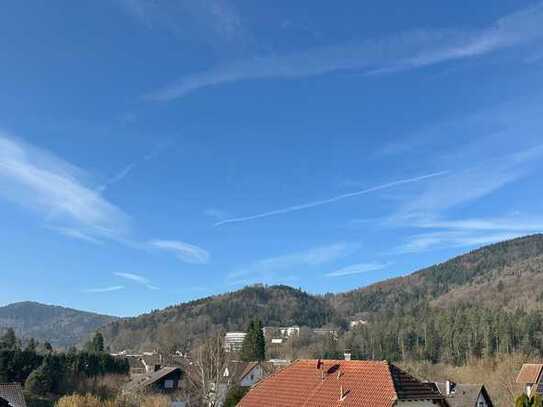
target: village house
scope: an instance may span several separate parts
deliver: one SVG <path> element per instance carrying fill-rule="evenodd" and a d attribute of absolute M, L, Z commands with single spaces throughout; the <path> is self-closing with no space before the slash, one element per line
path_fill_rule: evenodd
<path fill-rule="evenodd" d="M 244 387 L 244 388 L 251 387 L 274 372 L 276 368 L 274 364 L 270 362 L 252 362 L 230 361 L 225 369 L 223 373 L 224 383 L 218 386 L 216 404 L 218 407 L 222 406 L 226 397 L 228 390 L 229 389 L 235 386 Z"/>
<path fill-rule="evenodd" d="M 166 394 L 178 391 L 182 376 L 182 370 L 178 367 L 162 367 L 153 372 L 140 375 L 135 375 L 129 383 L 125 387 L 125 392 L 137 392 L 146 393 L 148 392 Z"/>
<path fill-rule="evenodd" d="M 274 372 L 275 368 L 271 362 L 248 362 L 234 361 L 229 363 L 227 368 L 225 369 L 224 376 L 230 378 L 229 383 L 243 387 L 250 387 L 269 375 Z"/>
<path fill-rule="evenodd" d="M 434 383 L 437 389 L 445 398 L 449 407 L 494 407 L 489 394 L 484 385 L 480 384 L 457 384 L 451 381 L 446 381 L 444 382 L 438 382 Z"/>
<path fill-rule="evenodd" d="M 0 384 L 0 407 L 27 407 L 21 385 L 17 383 L 12 383 L 10 384 Z"/>
<path fill-rule="evenodd" d="M 543 364 L 523 364 L 523 365 L 516 379 L 516 383 L 523 385 L 525 394 L 530 397 L 536 393 L 543 394 L 543 387 L 542 378 Z"/>
<path fill-rule="evenodd" d="M 299 336 L 301 327 L 297 326 L 289 326 L 287 327 L 264 327 L 263 332 L 265 336 L 271 335 L 275 337 L 288 338 L 292 336 Z"/>
<path fill-rule="evenodd" d="M 173 367 L 178 367 L 182 368 L 186 365 L 187 360 L 183 355 L 177 354 L 163 354 L 156 352 L 146 352 L 139 354 L 130 354 L 126 352 L 122 352 L 124 353 L 112 354 L 113 356 L 127 360 L 129 365 L 129 370 L 130 376 L 133 376 L 152 373 L 164 366 Z"/>
<path fill-rule="evenodd" d="M 259 407 L 263 406 L 284 407 L 310 406 L 315 407 L 326 407 L 340 405 L 344 407 L 377 407 L 406 406 L 413 407 L 436 406 L 447 406 L 445 398 L 433 384 L 418 380 L 394 365 L 384 361 L 306 360 L 299 360 L 256 384 L 239 403 L 238 407 Z"/>

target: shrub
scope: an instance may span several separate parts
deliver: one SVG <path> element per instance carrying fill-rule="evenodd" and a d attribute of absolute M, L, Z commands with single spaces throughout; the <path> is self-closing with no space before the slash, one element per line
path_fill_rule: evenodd
<path fill-rule="evenodd" d="M 114 399 L 108 400 L 101 400 L 95 396 L 90 394 L 84 395 L 77 395 L 73 395 L 65 396 L 58 400 L 54 407 L 171 407 L 171 402 L 169 398 L 165 396 L 155 395 L 138 395 L 120 396 Z"/>
<path fill-rule="evenodd" d="M 45 395 L 50 392 L 52 386 L 52 382 L 44 369 L 41 367 L 34 370 L 28 377 L 25 383 L 25 390 L 30 393 L 36 395 Z"/>

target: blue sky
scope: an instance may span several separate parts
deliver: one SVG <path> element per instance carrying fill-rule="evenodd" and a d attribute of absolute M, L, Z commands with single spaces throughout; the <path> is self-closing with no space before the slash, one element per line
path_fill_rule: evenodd
<path fill-rule="evenodd" d="M 25 2 L 7 0 L 0 16 L 0 269 L 0 304 L 28 299 L 118 315 L 131 315 L 254 283 L 287 284 L 315 293 L 346 290 L 407 273 L 488 243 L 542 231 L 543 87 L 543 3 L 533 1 L 373 2 L 275 1 L 272 6 L 258 2 L 219 0 L 129 0 Z"/>

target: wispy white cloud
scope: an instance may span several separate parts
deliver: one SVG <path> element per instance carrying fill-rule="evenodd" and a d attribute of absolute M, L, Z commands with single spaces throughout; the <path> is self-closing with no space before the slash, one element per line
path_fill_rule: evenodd
<path fill-rule="evenodd" d="M 117 285 L 119 286 L 112 286 L 100 288 L 95 288 L 85 289 L 84 292 L 91 293 L 103 293 L 116 291 L 124 289 L 124 286 L 123 286 Z"/>
<path fill-rule="evenodd" d="M 48 227 L 49 229 L 57 232 L 63 235 L 71 238 L 80 240 L 95 244 L 103 244 L 103 241 L 91 236 L 84 233 L 79 230 L 65 227 Z"/>
<path fill-rule="evenodd" d="M 166 142 L 167 143 L 161 143 L 148 152 L 139 160 L 135 160 L 128 164 L 118 172 L 111 177 L 105 182 L 97 188 L 97 191 L 102 193 L 108 189 L 109 187 L 122 181 L 129 175 L 140 165 L 157 157 L 170 143 Z"/>
<path fill-rule="evenodd" d="M 172 252 L 183 261 L 193 263 L 207 263 L 210 254 L 203 249 L 182 242 L 158 240 L 147 242 L 134 241 L 130 234 L 129 218 L 123 211 L 105 199 L 97 190 L 84 181 L 89 177 L 85 172 L 50 153 L 7 135 L 0 131 L 0 196 L 36 211 L 44 217 L 47 228 L 68 237 L 100 245 L 104 239 L 112 240 L 138 250 L 159 249 Z M 125 177 L 133 169 L 134 163 L 116 176 L 108 185 L 118 181 Z M 152 159 L 165 145 L 161 145 L 143 157 L 145 161 Z"/>
<path fill-rule="evenodd" d="M 340 242 L 324 246 L 315 247 L 307 250 L 269 258 L 261 259 L 228 274 L 228 281 L 237 283 L 264 282 L 270 283 L 279 281 L 284 282 L 286 278 L 292 280 L 294 277 L 291 272 L 296 272 L 300 268 L 316 267 L 350 255 L 357 250 L 358 245 Z"/>
<path fill-rule="evenodd" d="M 425 189 L 407 202 L 398 212 L 383 223 L 387 226 L 426 229 L 425 233 L 417 233 L 408 238 L 406 243 L 393 250 L 394 254 L 415 253 L 436 249 L 479 246 L 513 238 L 532 233 L 543 231 L 543 219 L 539 216 L 514 215 L 465 218 L 451 215 L 457 208 L 464 208 L 470 204 L 499 191 L 512 183 L 530 175 L 539 168 L 543 154 L 543 144 L 497 158 L 484 161 L 473 167 L 463 170 L 455 170 L 437 182 L 430 182 L 425 185 Z M 484 151 L 478 143 L 475 150 Z"/>
<path fill-rule="evenodd" d="M 525 97 L 519 100 L 509 100 L 466 114 L 450 116 L 445 119 L 434 122 L 425 123 L 422 127 L 392 139 L 369 156 L 377 161 L 390 160 L 395 156 L 403 160 L 421 161 L 429 158 L 437 157 L 442 165 L 449 167 L 451 163 L 477 163 L 484 157 L 496 156 L 508 154 L 512 151 L 526 149 L 541 142 L 540 131 L 540 118 L 543 114 L 543 102 L 542 97 L 538 94 L 532 97 Z"/>
<path fill-rule="evenodd" d="M 539 166 L 540 160 L 543 156 L 543 144 L 505 156 L 484 161 L 478 165 L 462 170 L 455 170 L 443 177 L 437 182 L 428 182 L 423 191 L 414 198 L 409 200 L 392 219 L 392 223 L 400 223 L 413 224 L 424 223 L 426 219 L 438 218 L 440 213 L 450 208 L 458 207 L 485 197 L 530 174 Z"/>
<path fill-rule="evenodd" d="M 543 219 L 538 216 L 507 216 L 499 218 L 479 218 L 457 219 L 427 219 L 416 222 L 413 225 L 419 228 L 458 230 L 471 231 L 497 231 L 520 232 L 526 233 L 535 232 L 543 232 Z"/>
<path fill-rule="evenodd" d="M 72 237 L 82 238 L 86 236 L 94 239 L 119 237 L 128 230 L 128 217 L 118 208 L 106 200 L 91 187 L 86 186 L 84 180 L 86 176 L 82 170 L 45 151 L 10 137 L 5 133 L 0 132 L 0 193 L 6 198 L 23 206 L 31 208 L 44 215 L 50 225 L 59 227 L 61 232 Z"/>
<path fill-rule="evenodd" d="M 530 42 L 543 36 L 540 28 L 543 23 L 543 4 L 538 5 L 501 18 L 492 25 L 484 29 L 468 31 L 441 30 L 408 32 L 393 37 L 368 41 L 357 44 L 324 46 L 284 55 L 271 55 L 251 58 L 223 64 L 205 71 L 186 76 L 156 92 L 149 94 L 148 99 L 166 101 L 182 97 L 192 92 L 202 88 L 251 79 L 280 78 L 286 79 L 322 75 L 330 72 L 355 70 L 370 73 L 383 73 L 416 68 L 449 61 L 487 54 L 505 48 Z"/>
<path fill-rule="evenodd" d="M 280 209 L 278 209 L 249 216 L 226 219 L 216 223 L 215 226 L 219 226 L 225 224 L 242 222 L 279 215 L 285 214 L 330 204 L 346 199 L 355 197 L 403 185 L 419 182 L 433 178 L 446 175 L 449 171 L 441 171 L 416 177 L 398 180 L 376 186 L 353 192 L 339 195 L 327 199 L 309 202 Z"/>
<path fill-rule="evenodd" d="M 195 264 L 205 264 L 209 262 L 210 256 L 208 252 L 200 247 L 180 241 L 166 240 L 153 240 L 148 243 L 151 248 L 153 248 L 170 252 L 176 255 L 183 262 Z"/>
<path fill-rule="evenodd" d="M 133 171 L 136 166 L 136 162 L 134 162 L 129 164 L 120 171 L 114 175 L 98 188 L 98 192 L 103 192 L 111 186 L 121 181 L 125 178 Z"/>
<path fill-rule="evenodd" d="M 152 284 L 149 279 L 143 276 L 137 274 L 121 272 L 115 272 L 114 275 L 121 278 L 132 281 L 145 286 L 146 288 L 154 290 L 158 290 L 159 288 Z"/>
<path fill-rule="evenodd" d="M 507 240 L 523 236 L 525 233 L 504 232 L 482 233 L 477 233 L 461 231 L 445 231 L 441 232 L 434 232 L 414 235 L 404 244 L 393 250 L 393 254 L 419 253 L 424 251 L 448 248 L 463 247 L 480 246 Z"/>
<path fill-rule="evenodd" d="M 351 265 L 332 272 L 326 273 L 325 276 L 330 277 L 338 277 L 355 275 L 374 271 L 378 271 L 386 269 L 391 264 L 387 263 L 379 263 L 373 262 L 371 263 L 360 263 Z"/>
<path fill-rule="evenodd" d="M 125 12 L 150 29 L 164 29 L 170 31 L 180 39 L 201 41 L 219 51 L 221 47 L 241 47 L 251 36 L 242 23 L 241 17 L 238 11 L 229 0 L 201 0 L 197 1 L 189 0 L 117 0 L 117 2 Z"/>

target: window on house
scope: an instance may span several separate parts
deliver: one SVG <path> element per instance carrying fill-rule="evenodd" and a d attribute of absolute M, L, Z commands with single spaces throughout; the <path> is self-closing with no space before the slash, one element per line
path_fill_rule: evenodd
<path fill-rule="evenodd" d="M 175 388 L 174 387 L 174 380 L 172 380 L 168 379 L 170 380 L 165 380 L 164 384 L 164 388 L 169 389 Z"/>

